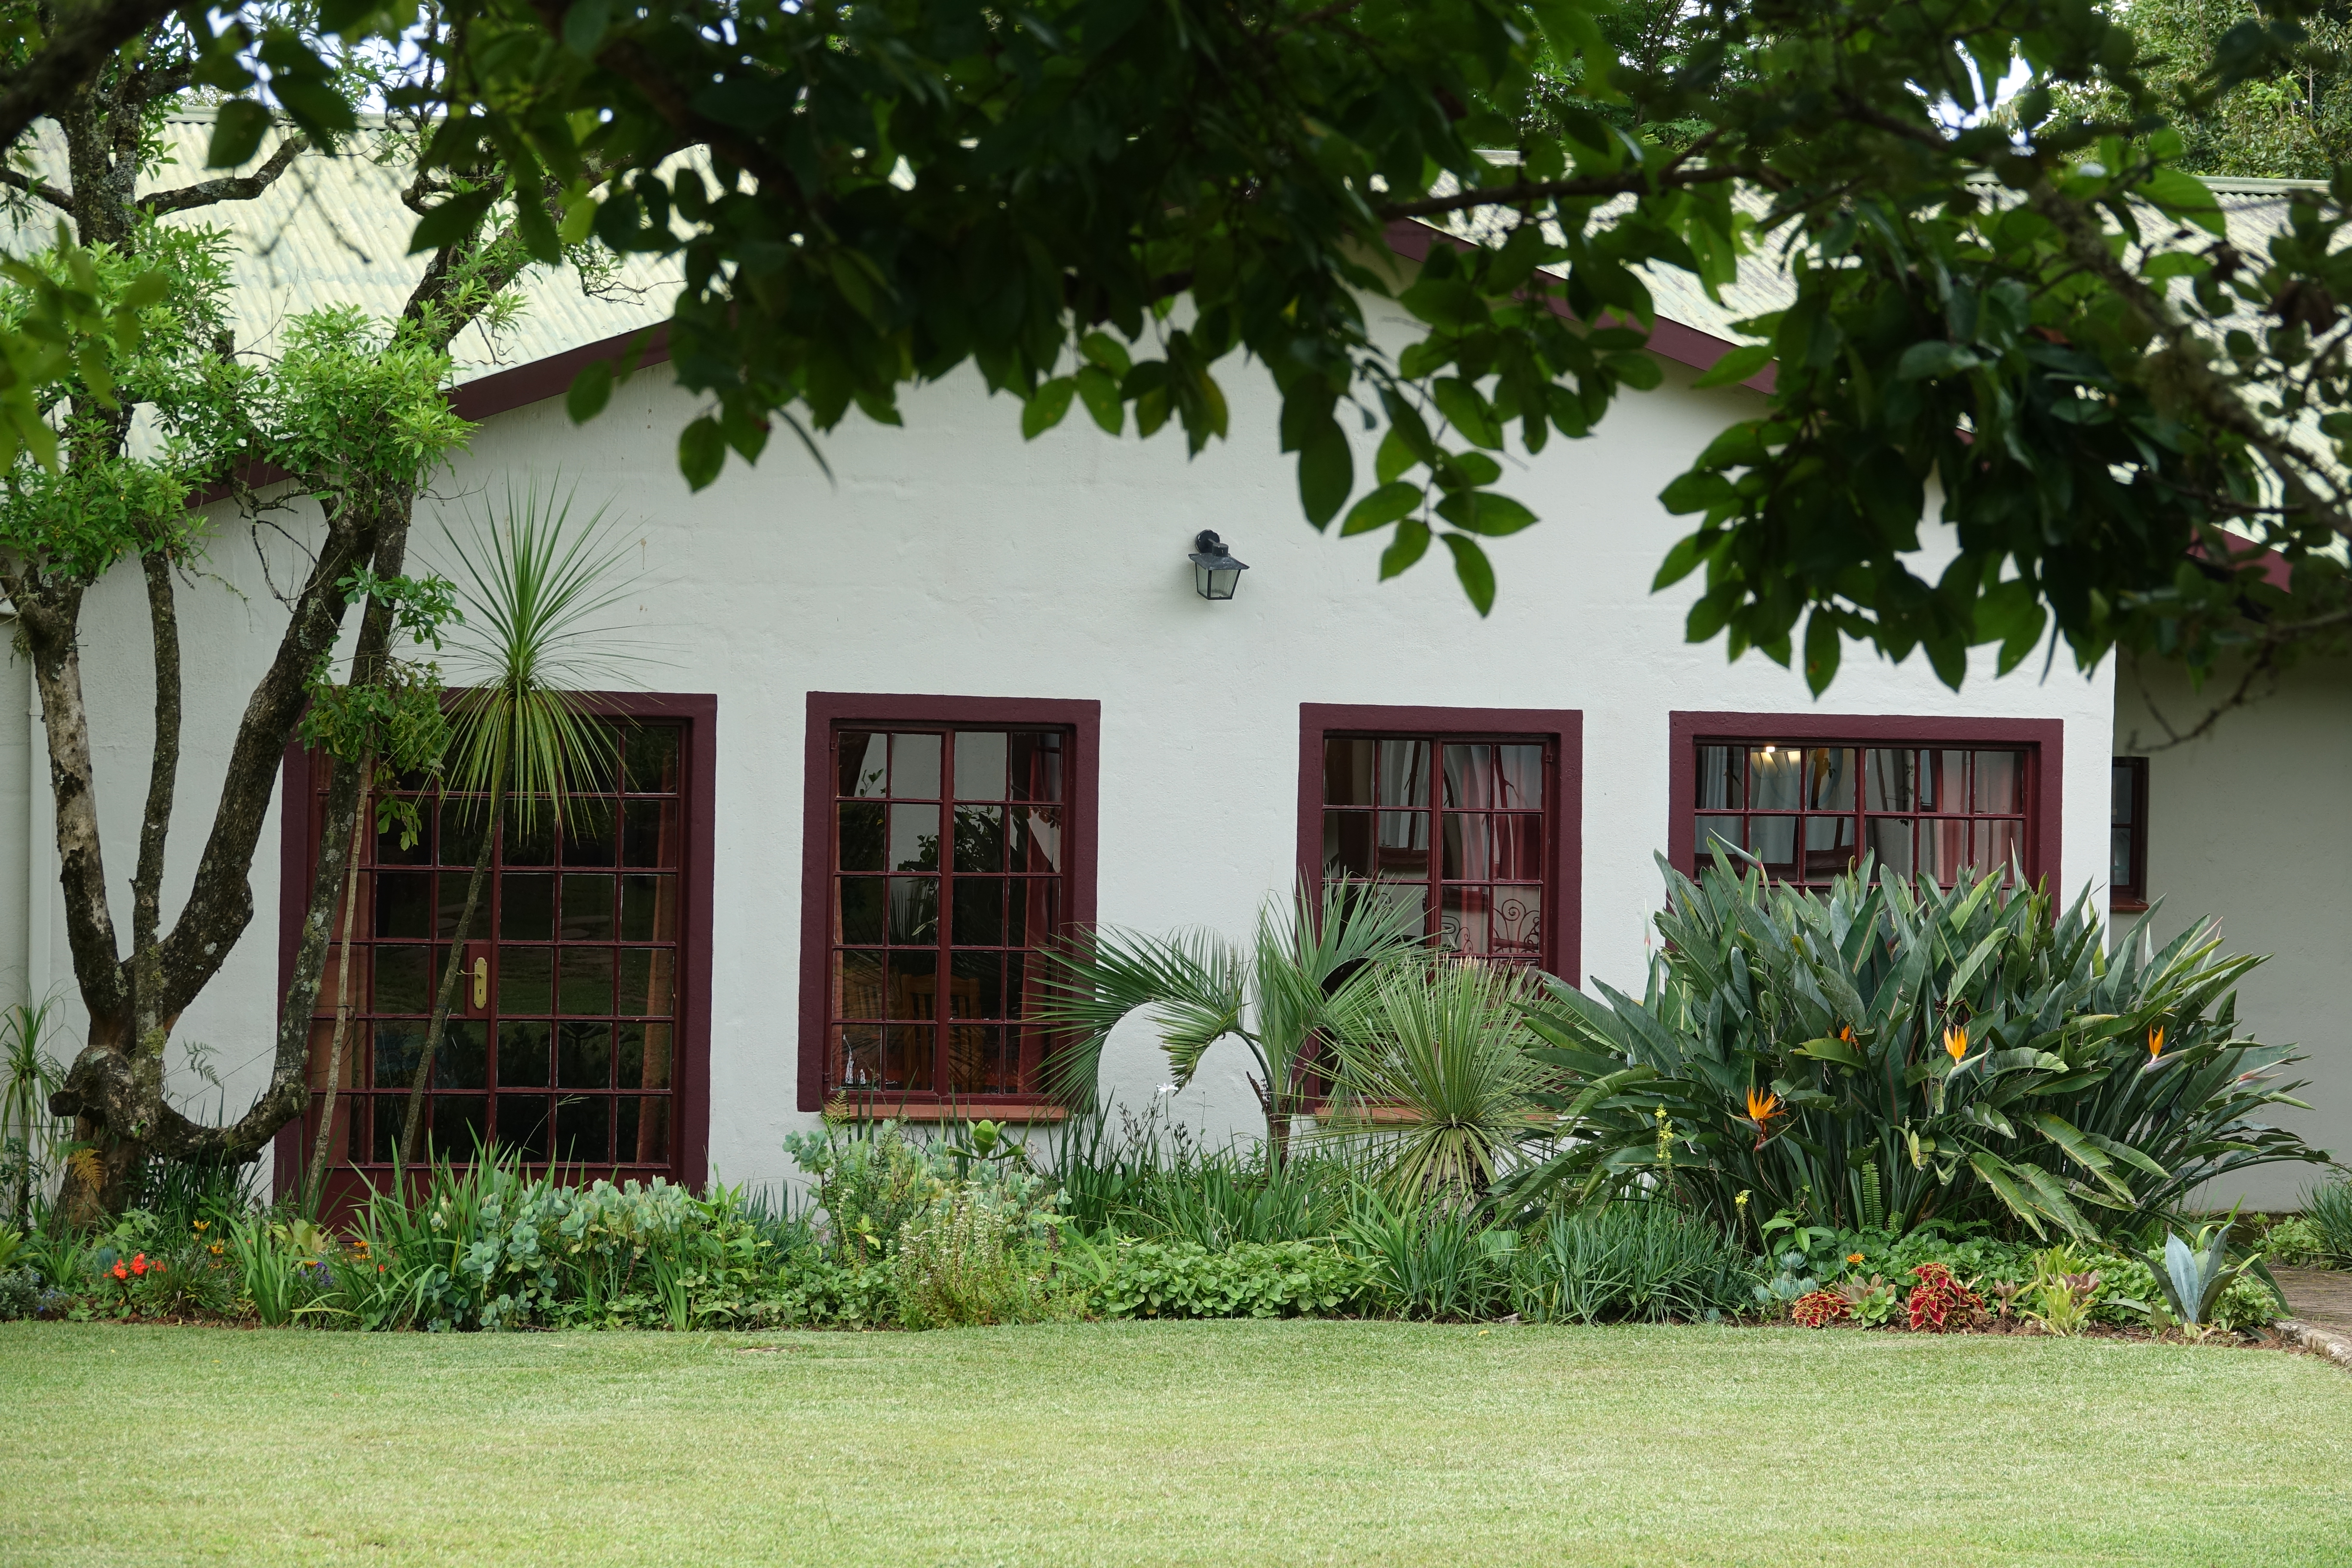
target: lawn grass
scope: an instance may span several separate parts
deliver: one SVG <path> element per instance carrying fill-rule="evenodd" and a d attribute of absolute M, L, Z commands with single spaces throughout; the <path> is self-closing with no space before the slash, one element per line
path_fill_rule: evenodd
<path fill-rule="evenodd" d="M 992 1563 L 2191 1564 L 2345 1563 L 2352 1546 L 2352 1378 L 2316 1357 L 2137 1343 L 1695 1328 L 1549 1329 L 1298 1322 L 1077 1325 L 918 1334 L 431 1336 L 0 1324 L 0 1391 L 8 1427 L 0 1476 L 0 1563 Z"/>

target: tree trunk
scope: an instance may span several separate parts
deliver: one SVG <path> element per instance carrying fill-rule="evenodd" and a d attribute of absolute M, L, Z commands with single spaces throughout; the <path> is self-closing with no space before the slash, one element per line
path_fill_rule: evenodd
<path fill-rule="evenodd" d="M 399 1170 L 404 1173 L 413 1167 L 421 1133 L 425 1100 L 437 1047 L 446 1026 L 460 973 L 465 966 L 465 952 L 494 852 L 503 808 L 504 751 L 494 757 L 489 803 L 481 845 L 468 881 L 467 893 L 411 1088 L 399 1149 Z"/>
<path fill-rule="evenodd" d="M 315 1217 L 320 1211 L 331 1155 L 331 1143 L 350 1017 L 352 1010 L 350 987 L 352 944 L 372 777 L 372 759 L 362 758 L 359 764 L 358 810 L 355 814 L 347 864 L 338 975 L 338 1002 L 317 1139 L 303 1202 L 304 1211 Z"/>

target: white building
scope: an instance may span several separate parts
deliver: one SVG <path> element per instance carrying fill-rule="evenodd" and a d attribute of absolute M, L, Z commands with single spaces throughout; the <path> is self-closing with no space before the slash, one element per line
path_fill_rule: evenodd
<path fill-rule="evenodd" d="M 1381 585 L 1375 541 L 1319 536 L 1302 523 L 1267 383 L 1234 362 L 1222 368 L 1234 436 L 1188 462 L 1177 439 L 1110 438 L 1079 418 L 1024 445 L 1015 405 L 964 374 L 907 397 L 904 429 L 853 421 L 824 441 L 830 480 L 789 441 L 695 496 L 677 473 L 676 437 L 698 406 L 658 362 L 625 382 L 595 421 L 573 426 L 561 402 L 573 369 L 664 311 L 665 294 L 584 305 L 552 284 L 508 364 L 467 363 L 458 404 L 481 427 L 436 489 L 452 521 L 534 478 L 608 507 L 636 544 L 635 629 L 648 656 L 618 835 L 505 861 L 489 998 L 440 1070 L 434 1122 L 446 1140 L 481 1127 L 531 1152 L 689 1180 L 776 1181 L 790 1170 L 778 1142 L 846 1086 L 908 1112 L 1048 1118 L 1022 1014 L 1034 942 L 1056 921 L 1245 931 L 1262 900 L 1332 864 L 1423 881 L 1432 918 L 1467 945 L 1640 990 L 1664 852 L 1686 866 L 1732 759 L 1748 759 L 1751 840 L 1773 860 L 1826 869 L 1861 840 L 1946 868 L 2014 847 L 2032 877 L 2106 896 L 2117 695 L 2111 668 L 1994 677 L 1986 649 L 1957 697 L 1917 658 L 1894 667 L 1854 652 L 1820 703 L 1793 671 L 1682 640 L 1692 586 L 1648 591 L 1665 548 L 1685 530 L 1655 495 L 1755 394 L 1690 386 L 1725 346 L 1718 322 L 1679 294 L 1662 296 L 1664 387 L 1623 397 L 1595 437 L 1509 461 L 1506 489 L 1541 515 L 1541 525 L 1489 546 L 1503 584 L 1492 616 L 1478 618 L 1439 558 Z M 183 591 L 190 712 L 173 873 L 184 889 L 234 721 L 274 642 L 293 544 L 218 509 L 207 575 Z M 368 889 L 368 1037 L 347 1083 L 348 1150 L 363 1166 L 385 1152 L 407 1079 L 401 1047 L 420 1032 L 438 877 L 459 885 L 469 853 L 429 840 L 408 863 L 382 854 Z M 205 1045 L 232 1112 L 266 1077 L 282 966 L 308 889 L 312 789 L 298 760 L 252 875 L 260 916 L 178 1031 Z M 37 719 L 0 731 L 0 958 L 34 994 L 71 994 Z M 92 593 L 86 661 L 108 843 L 134 843 L 149 731 L 147 628 L 135 571 Z M 244 264 L 256 316 L 308 294 L 394 308 L 409 279 L 398 206 L 369 216 L 363 169 L 343 221 L 373 223 L 373 262 L 321 244 Z M 2170 773 L 2158 763 L 2147 861 L 2176 914 L 2230 911 L 2232 937 L 2296 948 L 2310 923 L 2234 924 L 2242 858 L 2193 881 Z M 2352 1089 L 2293 985 L 2247 998 L 2264 1038 L 2305 1037 L 2331 1086 L 2321 1135 L 2352 1116 Z M 1202 599 L 1186 553 L 1213 528 L 1250 567 L 1229 603 Z M 1211 1071 L 1189 1112 L 1220 1130 L 1255 1121 L 1237 1073 Z M 1160 1076 L 1143 1040 L 1112 1071 L 1146 1093 Z M 1944 781 L 1900 799 L 1879 787 L 1907 770 Z M 236 219 L 258 229 L 299 217 L 261 202 Z M 215 1091 L 184 1070 L 175 1083 L 208 1110 Z M 414 554 L 446 560 L 428 522 Z"/>

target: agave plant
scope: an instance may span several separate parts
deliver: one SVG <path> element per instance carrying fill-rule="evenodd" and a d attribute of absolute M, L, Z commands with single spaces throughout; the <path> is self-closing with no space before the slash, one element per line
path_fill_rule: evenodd
<path fill-rule="evenodd" d="M 1245 951 L 1213 931 L 1191 931 L 1160 937 L 1108 926 L 1082 935 L 1055 954 L 1039 1021 L 1069 1036 L 1048 1063 L 1049 1080 L 1061 1097 L 1084 1106 L 1092 1104 L 1103 1047 L 1115 1025 L 1140 1010 L 1158 1026 L 1178 1087 L 1190 1083 L 1211 1044 L 1231 1036 L 1244 1044 L 1257 1069 L 1251 1081 L 1267 1122 L 1271 1159 L 1279 1165 L 1286 1157 L 1293 1121 L 1307 1112 L 1317 1088 L 1317 1038 L 1380 982 L 1384 967 L 1421 946 L 1420 912 L 1372 893 L 1359 884 L 1340 883 L 1266 903 Z"/>
<path fill-rule="evenodd" d="M 631 655 L 614 647 L 609 613 L 631 586 L 621 574 L 622 550 L 608 539 L 604 510 L 575 520 L 572 495 L 543 494 L 534 481 L 519 496 L 510 487 L 503 509 L 462 533 L 444 530 L 457 560 L 463 626 L 449 637 L 458 690 L 449 708 L 451 732 L 442 787 L 481 824 L 480 844 L 411 1087 L 398 1154 L 404 1168 L 416 1164 L 425 1100 L 499 833 L 509 813 L 526 832 L 545 810 L 560 827 L 574 805 L 574 792 L 614 774 L 618 748 L 613 730 L 587 714 L 580 692 L 611 683 Z"/>
<path fill-rule="evenodd" d="M 2088 895 L 2056 918 L 2046 892 L 2004 889 L 1998 875 L 1949 889 L 1889 876 L 1874 884 L 1868 859 L 1821 896 L 1772 885 L 1718 858 L 1696 883 L 1667 868 L 1670 905 L 1656 922 L 1665 943 L 1639 1001 L 1599 984 L 1592 997 L 1561 984 L 1528 1018 L 1573 1083 L 1561 1100 L 1576 1140 L 1513 1183 L 1528 1195 L 1562 1182 L 1590 1193 L 1664 1184 L 1735 1227 L 1788 1209 L 1817 1224 L 1855 1225 L 1878 1198 L 1886 1226 L 1902 1231 L 1931 1217 L 1995 1220 L 2084 1236 L 2171 1212 L 2199 1185 L 2263 1163 L 2325 1159 L 2265 1117 L 2302 1085 L 2276 1077 L 2301 1058 L 2291 1047 L 2260 1045 L 2238 1033 L 2233 988 L 2261 959 L 2222 956 L 2210 927 L 2154 949 L 2142 921 L 2111 955 Z"/>
<path fill-rule="evenodd" d="M 1528 1053 L 1540 1042 L 1525 1022 L 1523 1004 L 1534 992 L 1529 978 L 1473 960 L 1446 961 L 1433 965 L 1392 965 L 1368 985 L 1355 987 L 1336 1005 L 1328 1043 L 1333 1094 L 1318 1132 L 1360 1142 L 1368 1169 L 1391 1189 L 1411 1196 L 1458 1203 L 1486 1194 L 1536 1123 L 1550 1123 L 1535 1099 L 1559 1077 L 1556 1071 Z"/>

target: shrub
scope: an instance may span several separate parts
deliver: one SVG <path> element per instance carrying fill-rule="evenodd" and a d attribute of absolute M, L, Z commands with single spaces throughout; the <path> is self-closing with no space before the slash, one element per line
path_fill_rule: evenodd
<path fill-rule="evenodd" d="M 1366 1264 L 1373 1300 L 1379 1309 L 1399 1317 L 1465 1321 L 1498 1315 L 1507 1299 L 1519 1236 L 1507 1227 L 1487 1226 L 1472 1213 L 1446 1207 L 1412 1205 L 1394 1207 L 1374 1191 L 1362 1194 L 1346 1228 L 1350 1247 Z"/>
<path fill-rule="evenodd" d="M 1657 1184 L 1732 1228 L 1780 1209 L 1832 1230 L 1874 1222 L 1899 1235 L 1931 1216 L 2091 1237 L 2117 1224 L 2134 1229 L 2177 1207 L 2197 1185 L 2264 1163 L 2323 1158 L 2269 1118 L 2300 1084 L 2276 1081 L 2278 1070 L 2302 1059 L 2291 1047 L 2259 1046 L 2237 1033 L 2233 987 L 2260 959 L 2220 957 L 2218 938 L 2203 928 L 2147 953 L 2143 922 L 2111 955 L 2087 898 L 2057 919 L 2046 894 L 2003 891 L 1993 879 L 1949 890 L 1889 875 L 1874 887 L 1868 860 L 1822 896 L 1735 875 L 1721 858 L 1695 883 L 1670 870 L 1661 951 L 1643 1000 L 1596 984 L 1597 999 L 1562 985 L 1529 1022 L 1556 1047 L 1550 1059 L 1575 1080 L 1560 1105 L 1575 1118 L 1574 1138 L 1513 1184 L 1522 1196 L 1561 1184 L 1591 1194 Z"/>
<path fill-rule="evenodd" d="M 1553 1216 L 1517 1258 L 1511 1282 L 1516 1310 L 1531 1321 L 1589 1323 L 1617 1318 L 1653 1321 L 1673 1318 L 1696 1319 L 1741 1310 L 1750 1300 L 1755 1276 L 1749 1258 L 1711 1221 L 1664 1203 L 1623 1202 Z"/>
<path fill-rule="evenodd" d="M 2316 1256 L 2337 1267 L 2352 1266 L 2352 1179 L 2339 1179 L 2323 1184 L 2304 1195 L 2304 1216 L 2317 1237 Z"/>
<path fill-rule="evenodd" d="M 905 1225 L 930 1206 L 959 1175 L 953 1155 L 940 1142 L 910 1140 L 898 1122 L 887 1121 L 785 1136 L 782 1146 L 814 1181 L 831 1242 L 845 1259 L 862 1264 L 885 1258 Z"/>
<path fill-rule="evenodd" d="M 1834 1290 L 1816 1290 L 1799 1298 L 1790 1307 L 1790 1320 L 1802 1326 L 1817 1329 L 1849 1317 L 1852 1304 L 1842 1292 Z"/>
<path fill-rule="evenodd" d="M 1955 1279 L 1948 1268 L 1937 1263 L 1925 1263 L 1910 1271 L 1920 1282 L 1910 1290 L 1906 1303 L 1908 1324 L 1913 1331 L 1946 1331 L 1956 1317 L 1964 1323 L 1969 1316 L 1982 1309 L 1983 1301 L 1973 1290 Z"/>
<path fill-rule="evenodd" d="M 970 1179 L 949 1187 L 921 1214 L 902 1223 L 888 1267 L 900 1323 L 917 1329 L 1035 1321 L 1049 1311 L 1047 1267 L 1055 1220 L 1053 1194 L 1040 1179 L 1024 1173 L 998 1172 L 992 1179 Z"/>
<path fill-rule="evenodd" d="M 1097 1252 L 1085 1295 L 1090 1309 L 1110 1318 L 1274 1318 L 1342 1313 L 1359 1303 L 1370 1288 L 1370 1270 L 1360 1258 L 1335 1246 L 1300 1241 L 1243 1243 L 1214 1252 L 1193 1242 L 1166 1243 L 1119 1238 Z M 1087 1250 L 1077 1248 L 1073 1258 L 1083 1266 Z"/>
<path fill-rule="evenodd" d="M 0 1321 L 9 1321 L 34 1316 L 41 1310 L 46 1284 L 37 1269 L 27 1267 L 0 1271 Z"/>

